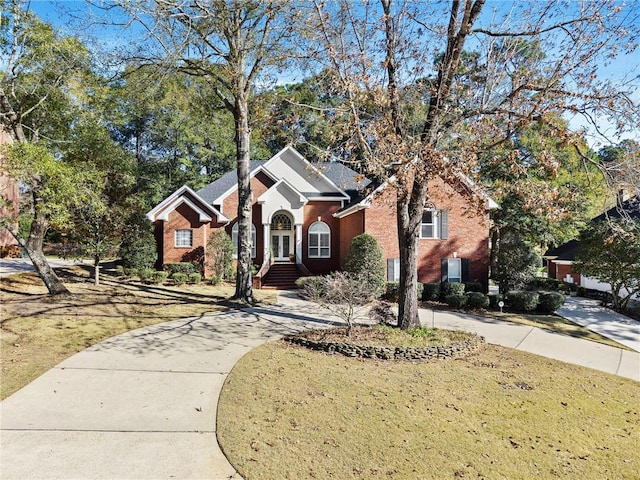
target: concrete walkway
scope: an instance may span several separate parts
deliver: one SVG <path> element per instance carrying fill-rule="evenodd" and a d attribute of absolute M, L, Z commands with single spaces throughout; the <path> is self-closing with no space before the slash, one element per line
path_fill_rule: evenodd
<path fill-rule="evenodd" d="M 279 296 L 280 305 L 179 320 L 138 330 L 109 339 L 64 361 L 0 404 L 0 479 L 240 479 L 221 451 L 216 440 L 216 408 L 223 382 L 233 366 L 243 355 L 260 344 L 291 332 L 333 324 L 316 306 L 298 300 L 294 295 L 284 293 Z M 522 326 L 461 314 L 422 310 L 424 324 L 445 328 L 459 328 L 484 335 L 488 342 L 524 350 L 640 380 L 640 354 Z"/>
<path fill-rule="evenodd" d="M 640 352 L 640 322 L 602 306 L 599 300 L 590 299 L 578 297 L 567 297 L 564 305 L 555 313 L 577 324 L 635 350 L 636 352 Z"/>
<path fill-rule="evenodd" d="M 4 258 L 0 260 L 0 278 L 7 277 L 11 275 L 32 271 L 34 270 L 33 264 L 29 258 Z M 54 257 L 47 257 L 49 265 L 53 268 L 62 268 L 75 265 L 87 264 L 85 260 L 75 259 L 65 259 Z"/>

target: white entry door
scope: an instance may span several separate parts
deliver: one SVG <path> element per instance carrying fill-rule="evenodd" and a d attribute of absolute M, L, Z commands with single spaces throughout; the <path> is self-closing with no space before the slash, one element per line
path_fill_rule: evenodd
<path fill-rule="evenodd" d="M 293 254 L 293 250 L 292 233 L 289 231 L 276 231 L 271 233 L 271 246 L 275 261 L 280 261 L 289 260 L 289 255 Z"/>

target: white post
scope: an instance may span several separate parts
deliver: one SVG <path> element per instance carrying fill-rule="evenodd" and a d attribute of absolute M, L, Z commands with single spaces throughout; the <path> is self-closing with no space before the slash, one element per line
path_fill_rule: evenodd
<path fill-rule="evenodd" d="M 303 252 L 302 247 L 302 224 L 295 224 L 295 242 L 296 246 L 295 250 L 296 254 L 295 263 L 302 263 L 302 256 Z"/>
<path fill-rule="evenodd" d="M 270 258 L 270 225 L 271 224 L 267 223 L 263 225 L 263 264 L 267 262 L 267 261 L 271 262 L 274 260 Z"/>

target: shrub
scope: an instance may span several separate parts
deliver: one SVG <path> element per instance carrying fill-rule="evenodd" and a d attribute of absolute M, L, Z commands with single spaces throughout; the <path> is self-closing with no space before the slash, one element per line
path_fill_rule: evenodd
<path fill-rule="evenodd" d="M 376 297 L 381 295 L 385 290 L 385 268 L 382 251 L 376 239 L 371 235 L 364 233 L 353 238 L 346 256 L 344 270 L 352 274 L 363 276 L 367 283 L 370 285 L 372 292 Z"/>
<path fill-rule="evenodd" d="M 22 254 L 21 248 L 15 245 L 4 246 L 0 247 L 0 258 L 21 258 Z"/>
<path fill-rule="evenodd" d="M 215 276 L 215 275 L 208 280 L 211 285 L 214 286 L 219 284 L 222 280 L 219 276 Z"/>
<path fill-rule="evenodd" d="M 471 291 L 466 294 L 467 298 L 467 308 L 479 308 L 484 309 L 488 307 L 490 303 L 489 298 L 484 294 L 480 292 L 475 291 Z"/>
<path fill-rule="evenodd" d="M 499 309 L 499 302 L 503 300 L 504 299 L 503 295 L 499 294 L 488 294 L 487 297 L 489 301 L 489 307 L 493 309 Z"/>
<path fill-rule="evenodd" d="M 581 286 L 580 285 L 577 289 L 577 295 L 581 297 L 585 297 L 586 295 L 586 291 L 585 287 Z"/>
<path fill-rule="evenodd" d="M 445 298 L 451 295 L 463 295 L 465 291 L 465 284 L 458 282 L 446 282 L 442 284 L 442 294 Z"/>
<path fill-rule="evenodd" d="M 157 255 L 155 238 L 152 232 L 152 227 L 148 222 L 144 224 L 131 226 L 125 234 L 120 247 L 119 253 L 123 267 L 135 268 L 139 269 L 152 267 L 157 259 Z"/>
<path fill-rule="evenodd" d="M 427 301 L 438 301 L 440 297 L 440 283 L 424 283 L 423 286 L 422 300 Z"/>
<path fill-rule="evenodd" d="M 224 230 L 222 228 L 211 231 L 207 246 L 207 257 L 209 260 L 208 264 L 213 272 L 213 276 L 219 279 L 231 279 L 233 276 L 233 256 L 235 248 L 231 239 Z"/>
<path fill-rule="evenodd" d="M 200 266 L 190 262 L 176 262 L 174 263 L 166 263 L 162 266 L 164 271 L 168 272 L 169 276 L 173 278 L 173 275 L 177 273 L 187 274 L 200 272 Z"/>
<path fill-rule="evenodd" d="M 454 308 L 464 308 L 467 303 L 467 297 L 463 294 L 450 294 L 445 297 L 445 303 L 450 306 Z"/>
<path fill-rule="evenodd" d="M 500 247 L 498 251 L 496 267 L 492 271 L 492 277 L 498 284 L 501 293 L 512 290 L 527 288 L 531 283 L 535 282 L 537 269 L 541 264 L 541 259 L 530 245 L 523 240 L 512 234 L 506 234 L 500 240 Z"/>
<path fill-rule="evenodd" d="M 424 286 L 422 283 L 418 282 L 417 285 L 417 298 L 419 302 L 422 298 L 424 293 Z"/>
<path fill-rule="evenodd" d="M 378 323 L 389 325 L 397 325 L 397 316 L 394 312 L 391 303 L 384 301 L 380 301 L 371 309 L 370 314 L 371 318 Z"/>
<path fill-rule="evenodd" d="M 188 282 L 192 284 L 196 284 L 200 283 L 202 279 L 202 275 L 200 273 L 194 272 L 195 273 L 190 273 L 188 276 Z"/>
<path fill-rule="evenodd" d="M 156 271 L 154 269 L 148 268 L 145 268 L 138 270 L 138 275 L 141 280 L 144 281 L 151 279 L 153 275 Z"/>
<path fill-rule="evenodd" d="M 171 274 L 171 277 L 177 285 L 181 285 L 185 283 L 187 281 L 188 277 L 189 276 L 185 273 L 178 272 Z"/>
<path fill-rule="evenodd" d="M 122 267 L 122 271 L 123 273 L 126 277 L 130 277 L 137 276 L 138 274 L 138 269 L 134 268 L 126 267 Z"/>
<path fill-rule="evenodd" d="M 477 281 L 472 281 L 470 282 L 464 282 L 465 288 L 465 292 L 477 292 L 484 293 L 484 287 L 482 283 Z"/>
<path fill-rule="evenodd" d="M 539 297 L 538 301 L 537 310 L 542 313 L 553 313 L 563 305 L 565 301 L 565 297 L 563 293 L 557 292 L 539 292 Z"/>
<path fill-rule="evenodd" d="M 382 295 L 382 299 L 391 302 L 397 303 L 399 298 L 399 282 L 387 282 L 386 285 L 384 294 Z"/>
<path fill-rule="evenodd" d="M 301 277 L 296 280 L 296 284 L 301 290 L 300 295 L 305 298 L 308 297 L 308 292 L 312 292 L 320 296 L 324 295 L 326 293 L 324 290 L 325 282 L 324 277 L 320 276 L 308 276 L 306 277 Z"/>
<path fill-rule="evenodd" d="M 154 271 L 152 276 L 151 277 L 152 282 L 156 284 L 161 284 L 167 280 L 168 276 L 167 272 L 161 271 Z"/>
<path fill-rule="evenodd" d="M 537 292 L 521 291 L 512 291 L 507 294 L 507 298 L 510 308 L 517 312 L 532 312 L 537 308 L 539 296 Z"/>

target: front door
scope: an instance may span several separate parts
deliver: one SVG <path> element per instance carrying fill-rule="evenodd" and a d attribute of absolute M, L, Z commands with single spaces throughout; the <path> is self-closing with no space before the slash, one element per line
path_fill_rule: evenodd
<path fill-rule="evenodd" d="M 275 261 L 280 261 L 289 260 L 289 255 L 293 254 L 292 245 L 292 233 L 289 231 L 277 231 L 271 233 L 271 246 Z"/>

